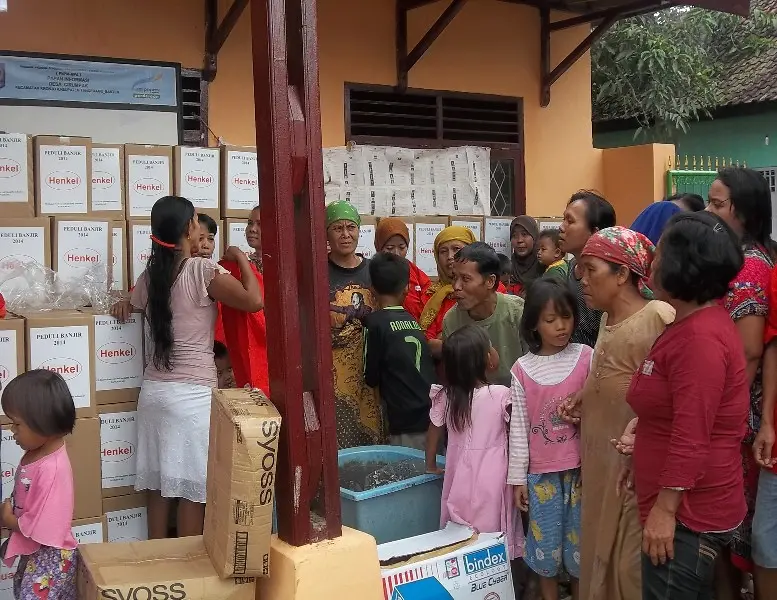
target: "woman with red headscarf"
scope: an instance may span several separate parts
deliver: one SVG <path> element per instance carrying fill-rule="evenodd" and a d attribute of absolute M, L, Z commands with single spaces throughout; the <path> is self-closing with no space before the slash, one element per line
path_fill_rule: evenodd
<path fill-rule="evenodd" d="M 626 394 L 633 375 L 640 366 L 657 338 L 674 318 L 674 310 L 668 304 L 654 300 L 647 283 L 655 248 L 645 236 L 622 227 L 605 228 L 592 235 L 583 248 L 577 268 L 581 277 L 581 287 L 587 307 L 605 312 L 595 350 L 590 375 L 580 396 L 567 404 L 564 415 L 574 421 L 580 418 L 582 474 L 584 483 L 582 501 L 580 599 L 629 600 L 641 597 L 641 529 L 636 498 L 632 490 L 616 495 L 616 484 L 621 466 L 620 456 L 611 450 L 609 440 L 620 438 L 627 424 L 635 417 L 626 400 Z M 573 409 L 580 402 L 579 414 Z"/>
<path fill-rule="evenodd" d="M 381 218 L 376 229 L 375 238 L 375 247 L 377 252 L 386 252 L 407 258 L 410 237 L 408 228 L 405 222 L 397 217 Z M 429 277 L 413 262 L 409 261 L 410 268 L 409 289 L 403 306 L 417 321 L 420 317 L 426 300 L 425 294 L 431 283 Z"/>

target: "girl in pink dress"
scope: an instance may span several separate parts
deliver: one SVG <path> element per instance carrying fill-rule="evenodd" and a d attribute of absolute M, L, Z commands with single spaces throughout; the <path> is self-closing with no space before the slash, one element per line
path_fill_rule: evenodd
<path fill-rule="evenodd" d="M 48 370 L 33 370 L 16 377 L 6 387 L 2 395 L 2 409 L 12 423 L 13 438 L 25 453 L 16 471 L 13 494 L 0 508 L 1 527 L 11 530 L 11 535 L 2 552 L 5 565 L 11 567 L 17 557 L 19 561 L 13 584 L 16 600 L 76 600 L 77 544 L 71 532 L 74 504 L 73 477 L 64 439 L 75 427 L 75 406 L 67 385 L 60 375 Z"/>
<path fill-rule="evenodd" d="M 427 441 L 426 460 L 429 471 L 437 472 L 435 453 L 444 428 L 448 430 L 448 440 L 441 509 L 441 527 L 449 521 L 469 526 L 479 532 L 505 532 L 508 553 L 511 560 L 522 556 L 523 540 L 522 523 L 514 504 L 512 490 L 507 484 L 508 452 L 508 425 L 510 418 L 510 389 L 504 386 L 487 384 L 486 373 L 497 369 L 499 358 L 485 331 L 469 324 L 451 335 L 444 341 L 442 355 L 448 382 L 446 386 L 433 385 L 431 391 L 430 426 Z"/>

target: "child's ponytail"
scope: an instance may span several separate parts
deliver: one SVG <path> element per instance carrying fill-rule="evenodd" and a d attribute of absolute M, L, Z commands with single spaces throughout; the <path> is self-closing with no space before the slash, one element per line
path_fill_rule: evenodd
<path fill-rule="evenodd" d="M 475 389 L 485 383 L 489 352 L 491 345 L 490 339 L 484 330 L 473 325 L 468 325 L 452 333 L 444 342 L 442 355 L 447 381 L 444 389 L 448 400 L 448 413 L 445 419 L 452 429 L 458 432 L 464 431 L 471 423 L 472 400 Z"/>

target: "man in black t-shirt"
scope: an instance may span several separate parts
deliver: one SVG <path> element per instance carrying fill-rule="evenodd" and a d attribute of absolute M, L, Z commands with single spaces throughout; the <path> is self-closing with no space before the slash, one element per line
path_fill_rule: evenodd
<path fill-rule="evenodd" d="M 371 387 L 378 387 L 387 411 L 391 444 L 424 450 L 426 433 L 429 425 L 430 390 L 435 374 L 433 361 L 425 335 L 415 319 L 401 306 L 408 292 L 409 278 L 409 264 L 406 259 L 389 253 L 380 253 L 370 260 L 369 269 L 372 287 L 379 309 L 365 317 L 365 329 L 364 374 L 366 384 Z"/>

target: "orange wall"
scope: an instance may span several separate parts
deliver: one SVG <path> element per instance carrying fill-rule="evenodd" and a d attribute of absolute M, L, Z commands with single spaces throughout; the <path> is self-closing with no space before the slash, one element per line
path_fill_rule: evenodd
<path fill-rule="evenodd" d="M 527 212 L 547 217 L 560 214 L 569 195 L 579 188 L 604 189 L 602 153 L 591 146 L 590 58 L 584 57 L 554 85 L 550 107 L 539 108 L 539 19 L 537 10 L 494 0 L 471 0 L 410 73 L 410 87 L 520 96 L 524 98 Z M 174 61 L 188 67 L 201 67 L 204 37 L 202 4 L 191 0 L 101 0 L 13 0 L 7 14 L 0 14 L 0 46 L 4 49 Z M 318 0 L 323 144 L 329 146 L 344 144 L 344 82 L 395 84 L 394 0 Z M 234 145 L 255 143 L 249 14 L 244 14 L 220 54 L 218 76 L 210 91 L 209 124 L 215 133 Z M 411 12 L 409 39 L 412 47 L 444 8 L 444 1 Z M 553 34 L 552 46 L 554 65 L 586 35 L 584 27 Z"/>
<path fill-rule="evenodd" d="M 648 205 L 663 198 L 665 194 L 665 177 L 669 162 L 674 156 L 674 145 L 660 144 L 645 145 L 607 149 L 603 150 L 603 159 L 605 186 L 604 191 L 609 201 L 615 206 L 619 225 L 629 226 L 640 212 Z"/>

